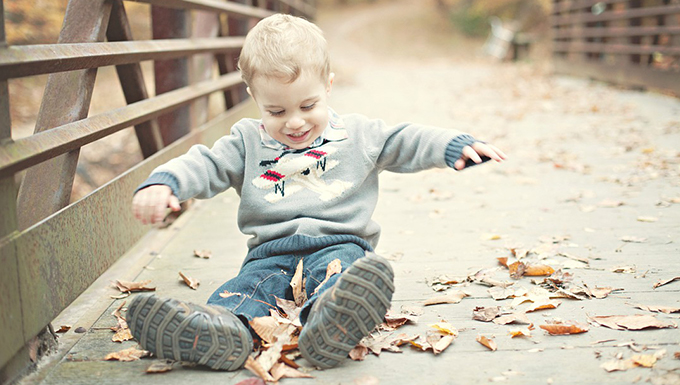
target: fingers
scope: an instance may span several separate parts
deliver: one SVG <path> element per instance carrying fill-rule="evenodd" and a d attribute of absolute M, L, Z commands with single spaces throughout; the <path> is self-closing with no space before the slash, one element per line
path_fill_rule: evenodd
<path fill-rule="evenodd" d="M 179 210 L 179 203 L 169 187 L 164 185 L 153 185 L 138 191 L 133 198 L 133 215 L 144 224 L 154 224 L 163 221 L 166 214 L 166 210 L 169 205 L 175 211 Z"/>
<path fill-rule="evenodd" d="M 480 155 L 486 156 L 498 162 L 501 162 L 507 158 L 507 155 L 502 151 L 493 145 L 486 143 L 476 142 L 472 144 L 473 150 Z"/>

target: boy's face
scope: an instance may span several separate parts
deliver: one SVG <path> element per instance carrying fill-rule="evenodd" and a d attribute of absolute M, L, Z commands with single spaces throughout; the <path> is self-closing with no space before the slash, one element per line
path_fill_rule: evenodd
<path fill-rule="evenodd" d="M 293 149 L 303 149 L 309 147 L 324 131 L 329 121 L 328 108 L 328 101 L 334 74 L 330 75 L 327 82 L 321 81 L 318 75 L 304 72 L 293 83 L 286 83 L 282 79 L 259 76 L 251 81 L 252 88 L 248 88 L 248 92 L 255 100 L 260 110 L 262 121 L 266 131 L 272 138 Z"/>

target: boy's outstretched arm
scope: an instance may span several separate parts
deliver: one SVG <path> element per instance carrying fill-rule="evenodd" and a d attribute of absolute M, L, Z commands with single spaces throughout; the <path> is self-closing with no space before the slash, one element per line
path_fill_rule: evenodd
<path fill-rule="evenodd" d="M 172 193 L 172 189 L 166 185 L 152 185 L 137 191 L 134 196 L 132 203 L 134 216 L 144 224 L 153 224 L 162 222 L 166 215 L 166 210 L 168 207 L 173 211 L 178 211 L 181 209 L 178 198 Z"/>
<path fill-rule="evenodd" d="M 478 164 L 485 160 L 493 159 L 498 162 L 501 162 L 507 158 L 506 154 L 496 147 L 490 144 L 477 141 L 470 145 L 466 146 L 462 149 L 461 157 L 455 161 L 454 166 L 455 170 L 461 170 L 470 165 L 470 162 L 474 162 L 474 164 Z"/>

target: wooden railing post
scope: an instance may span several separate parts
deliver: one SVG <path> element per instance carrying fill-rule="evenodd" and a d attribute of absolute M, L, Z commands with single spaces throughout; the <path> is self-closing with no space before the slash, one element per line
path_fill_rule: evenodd
<path fill-rule="evenodd" d="M 152 6 L 152 23 L 153 39 L 188 38 L 190 33 L 190 21 L 185 10 L 170 9 L 158 6 Z M 188 58 L 179 58 L 181 59 L 161 60 L 154 61 L 155 93 L 158 95 L 189 85 Z M 189 106 L 183 106 L 171 112 L 158 117 L 158 121 L 164 145 L 168 145 L 186 134 L 190 131 L 190 111 Z"/>
<path fill-rule="evenodd" d="M 141 100 L 148 99 L 148 93 L 144 81 L 141 65 L 138 62 L 133 64 L 119 65 L 116 68 L 120 83 L 127 103 L 130 104 Z M 157 120 L 154 119 L 141 123 L 135 126 L 136 135 L 138 140 L 143 157 L 146 158 L 160 150 L 163 146 L 162 139 Z M 109 41 L 132 41 L 133 37 L 122 0 L 113 1 L 112 11 L 107 32 L 107 37 Z"/>
<path fill-rule="evenodd" d="M 29 169 L 20 188 L 18 199 L 18 229 L 25 229 L 57 211 L 69 204 L 79 151 L 73 151 Z M 35 128 L 35 134 L 68 123 L 83 119 L 87 116 L 97 71 L 97 68 L 54 74 L 49 76 Z M 98 42 L 104 41 L 112 3 L 108 0 L 69 0 L 58 43 L 69 43 Z"/>

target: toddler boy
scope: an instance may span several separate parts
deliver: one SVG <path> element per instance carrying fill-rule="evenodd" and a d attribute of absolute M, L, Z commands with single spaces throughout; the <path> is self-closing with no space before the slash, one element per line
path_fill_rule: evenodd
<path fill-rule="evenodd" d="M 179 211 L 179 201 L 191 198 L 209 198 L 231 187 L 239 194 L 238 225 L 242 232 L 252 236 L 248 241 L 249 251 L 238 275 L 221 286 L 208 300 L 207 306 L 160 298 L 153 295 L 137 295 L 128 308 L 127 319 L 132 333 L 142 346 L 159 357 L 193 362 L 216 369 L 235 370 L 243 366 L 253 346 L 248 320 L 269 314 L 269 310 L 276 307 L 276 297 L 292 299 L 290 284 L 298 262 L 302 260 L 308 300 L 301 310 L 300 319 L 303 326 L 298 345 L 303 357 L 318 368 L 331 368 L 341 363 L 356 344 L 384 319 L 394 290 L 392 269 L 386 260 L 372 253 L 379 237 L 380 227 L 371 219 L 378 197 L 378 174 L 384 170 L 405 173 L 446 166 L 458 169 L 490 159 L 501 162 L 506 156 L 495 147 L 453 130 L 405 123 L 390 128 L 382 121 L 354 114 L 339 116 L 327 105 L 335 74 L 331 74 L 326 42 L 319 27 L 300 18 L 278 14 L 260 21 L 247 35 L 239 60 L 239 67 L 250 94 L 260 110 L 261 120 L 244 119 L 233 125 L 230 135 L 222 137 L 210 148 L 199 145 L 192 147 L 188 153 L 157 168 L 138 189 L 133 199 L 133 214 L 144 223 L 160 222 L 167 207 Z M 336 259 L 340 260 L 343 272 L 323 282 L 328 264 Z M 226 291 L 233 294 L 224 298 L 218 294 Z"/>

